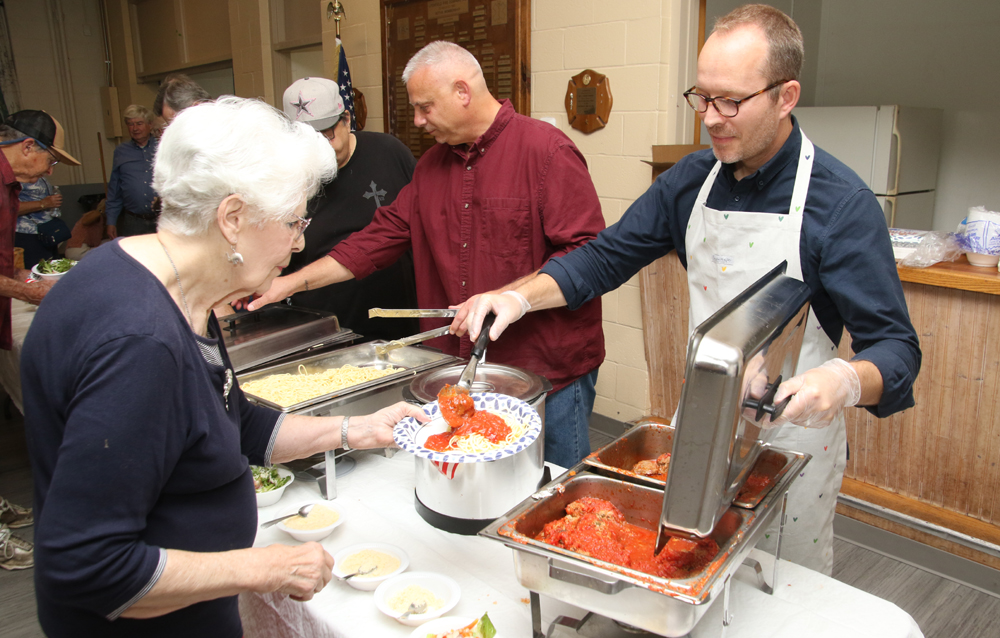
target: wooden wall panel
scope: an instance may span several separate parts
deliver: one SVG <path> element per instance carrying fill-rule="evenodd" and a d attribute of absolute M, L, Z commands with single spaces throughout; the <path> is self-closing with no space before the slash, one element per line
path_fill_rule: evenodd
<path fill-rule="evenodd" d="M 864 410 L 854 408 L 847 411 L 848 437 L 852 451 L 845 477 L 994 525 L 1000 523 L 1000 330 L 1000 296 L 910 283 L 903 284 L 912 321 L 921 341 L 924 361 L 914 389 L 916 407 L 886 419 L 876 419 Z M 845 332 L 840 355 L 846 355 L 849 339 Z"/>

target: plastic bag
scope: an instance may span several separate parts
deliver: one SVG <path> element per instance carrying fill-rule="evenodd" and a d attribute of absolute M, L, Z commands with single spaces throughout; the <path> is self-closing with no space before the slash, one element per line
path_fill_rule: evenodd
<path fill-rule="evenodd" d="M 961 246 L 955 233 L 940 231 L 934 231 L 926 233 L 916 250 L 899 262 L 902 266 L 914 268 L 924 268 L 940 262 L 957 260 L 966 250 Z"/>

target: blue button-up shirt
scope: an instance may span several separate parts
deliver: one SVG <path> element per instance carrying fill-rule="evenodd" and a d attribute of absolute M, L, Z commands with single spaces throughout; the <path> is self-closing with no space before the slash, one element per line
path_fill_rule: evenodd
<path fill-rule="evenodd" d="M 153 171 L 153 164 L 158 144 L 158 138 L 150 137 L 145 147 L 139 147 L 133 139 L 123 143 L 115 149 L 113 165 L 109 182 L 106 209 L 108 225 L 117 225 L 118 216 L 125 210 L 141 215 L 153 215 L 151 204 L 156 195 L 152 187 Z"/>
<path fill-rule="evenodd" d="M 921 355 L 918 338 L 912 326 L 896 268 L 884 214 L 872 192 L 852 170 L 817 146 L 800 235 L 800 260 L 804 280 L 813 293 L 811 304 L 826 334 L 837 344 L 846 325 L 857 359 L 870 361 L 880 370 L 884 383 L 881 403 L 870 411 L 881 418 L 914 405 L 912 387 L 920 367 Z M 658 177 L 652 186 L 630 206 L 618 223 L 605 230 L 593 241 L 560 258 L 551 259 L 541 270 L 558 282 L 570 309 L 623 284 L 644 266 L 675 249 L 686 268 L 685 232 L 698 192 L 717 160 L 711 149 L 690 154 Z M 801 144 L 799 124 L 793 118 L 794 130 L 778 153 L 753 174 L 736 181 L 732 165 L 722 165 L 705 204 L 716 210 L 787 213 L 793 189 Z"/>

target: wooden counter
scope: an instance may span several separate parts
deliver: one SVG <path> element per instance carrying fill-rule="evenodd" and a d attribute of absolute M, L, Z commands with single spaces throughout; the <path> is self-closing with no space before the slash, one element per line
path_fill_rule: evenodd
<path fill-rule="evenodd" d="M 959 262 L 936 265 L 926 269 L 898 268 L 912 321 L 920 339 L 923 354 L 922 367 L 914 388 L 916 407 L 885 419 L 877 419 L 864 409 L 850 408 L 845 412 L 850 453 L 842 492 L 867 502 L 1000 546 L 1000 307 L 1000 273 L 995 269 L 972 267 L 963 257 Z M 678 404 L 685 363 L 688 297 L 685 272 L 674 252 L 643 269 L 640 278 L 652 414 L 670 418 Z M 840 513 L 999 569 L 1000 559 L 958 545 L 840 505 Z M 840 356 L 849 358 L 849 335 L 840 343 Z"/>

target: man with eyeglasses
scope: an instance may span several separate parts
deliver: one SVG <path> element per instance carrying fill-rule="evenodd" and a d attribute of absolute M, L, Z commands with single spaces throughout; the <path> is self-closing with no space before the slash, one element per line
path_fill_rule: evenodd
<path fill-rule="evenodd" d="M 326 255 L 340 242 L 368 225 L 379 207 L 391 204 L 412 178 L 416 160 L 407 147 L 394 136 L 382 133 L 351 130 L 351 114 L 345 108 L 338 84 L 326 78 L 306 77 L 296 81 L 287 88 L 283 96 L 283 111 L 293 120 L 307 123 L 326 137 L 336 154 L 338 167 L 336 179 L 326 184 L 306 207 L 311 224 L 305 235 L 305 248 L 293 254 L 286 273 L 296 272 Z M 408 250 L 395 263 L 363 280 L 349 280 L 323 288 L 310 286 L 292 296 L 292 305 L 336 313 L 342 326 L 348 327 L 368 340 L 375 339 L 393 340 L 412 335 L 420 329 L 416 319 L 388 320 L 368 317 L 368 309 L 374 307 L 417 307 L 412 253 Z"/>
<path fill-rule="evenodd" d="M 13 343 L 10 310 L 12 297 L 38 305 L 51 287 L 51 282 L 26 282 L 29 271 L 15 268 L 13 253 L 16 221 L 19 213 L 19 195 L 22 183 L 31 184 L 52 173 L 52 168 L 60 162 L 79 167 L 80 163 L 65 150 L 64 132 L 60 124 L 46 112 L 35 110 L 22 110 L 11 115 L 0 126 L 0 176 L 2 183 L 0 190 L 0 349 L 11 350 Z M 32 509 L 18 506 L 0 497 L 0 569 L 17 570 L 33 567 L 33 544 L 11 534 L 11 529 L 33 525 Z"/>
<path fill-rule="evenodd" d="M 108 185 L 106 210 L 107 220 L 107 236 L 111 238 L 148 234 L 156 232 L 157 212 L 154 206 L 156 194 L 152 187 L 153 166 L 159 138 L 152 136 L 152 115 L 146 107 L 139 105 L 129 105 L 122 114 L 131 139 L 121 144 L 115 149 L 112 169 Z"/>
<path fill-rule="evenodd" d="M 791 113 L 800 96 L 799 76 L 803 57 L 802 34 L 790 17 L 767 5 L 745 5 L 719 19 L 698 58 L 697 84 L 684 95 L 708 128 L 713 149 L 690 154 L 660 176 L 616 223 L 592 242 L 548 264 L 514 286 L 533 310 L 567 305 L 572 308 L 621 285 L 643 267 L 674 249 L 687 269 L 691 304 L 688 322 L 692 330 L 739 293 L 784 260 L 788 262 L 787 274 L 805 281 L 812 291 L 810 316 L 795 377 L 779 385 L 774 403 L 794 394 L 775 426 L 786 423 L 774 444 L 814 455 L 792 487 L 781 556 L 827 574 L 831 573 L 834 510 L 846 461 L 846 434 L 842 408 L 859 404 L 881 418 L 915 405 L 912 388 L 921 360 L 918 338 L 910 322 L 882 210 L 862 180 L 838 160 L 811 144 Z M 518 320 L 525 310 L 508 296 L 494 293 L 467 302 L 452 326 L 475 337 L 488 309 L 499 315 L 490 335 L 495 339 L 509 322 Z M 846 326 L 851 336 L 855 357 L 849 362 L 837 359 L 837 345 Z"/>

